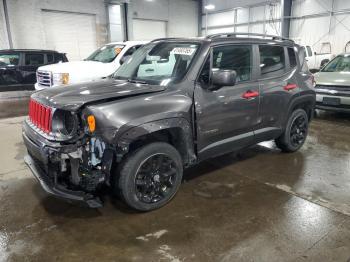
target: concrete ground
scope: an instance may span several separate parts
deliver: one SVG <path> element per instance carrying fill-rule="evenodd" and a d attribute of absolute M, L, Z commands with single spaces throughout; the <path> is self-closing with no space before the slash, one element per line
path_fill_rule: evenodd
<path fill-rule="evenodd" d="M 10 118 L 0 120 L 0 257 L 1 261 L 207 261 L 350 261 L 350 115 L 330 114 L 321 114 L 312 124 L 307 142 L 299 152 L 291 154 L 280 153 L 270 141 L 236 154 L 228 155 L 211 160 L 187 171 L 182 186 L 173 201 L 161 209 L 147 213 L 134 213 L 117 200 L 107 198 L 104 208 L 94 210 L 71 205 L 47 195 L 39 186 L 23 162 L 25 150 L 21 137 L 21 123 L 24 117 Z"/>

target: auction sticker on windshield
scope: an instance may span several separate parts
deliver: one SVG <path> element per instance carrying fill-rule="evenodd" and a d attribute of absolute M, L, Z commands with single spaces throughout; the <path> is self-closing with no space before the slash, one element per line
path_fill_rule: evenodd
<path fill-rule="evenodd" d="M 178 47 L 174 48 L 171 52 L 173 54 L 184 55 L 191 56 L 196 50 L 196 48 L 186 47 Z"/>

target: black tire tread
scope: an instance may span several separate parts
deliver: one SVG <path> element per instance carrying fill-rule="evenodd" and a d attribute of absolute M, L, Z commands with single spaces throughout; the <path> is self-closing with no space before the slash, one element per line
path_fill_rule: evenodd
<path fill-rule="evenodd" d="M 300 108 L 295 110 L 290 114 L 285 130 L 281 136 L 276 139 L 275 140 L 276 146 L 284 152 L 289 153 L 294 152 L 300 149 L 300 148 L 303 144 L 296 148 L 292 147 L 290 143 L 290 139 L 289 135 L 290 127 L 294 118 L 298 115 L 302 113 L 307 120 L 308 118 L 306 111 L 303 109 Z"/>
<path fill-rule="evenodd" d="M 114 187 L 119 191 L 116 192 L 127 205 L 132 208 L 139 211 L 148 211 L 159 208 L 169 202 L 175 195 L 181 183 L 182 177 L 182 173 L 183 169 L 181 156 L 175 148 L 169 144 L 164 142 L 154 142 L 139 148 L 133 152 L 127 155 L 124 160 L 120 164 L 118 170 L 119 177 L 116 180 L 117 185 Z M 145 156 L 151 152 L 158 152 L 160 151 L 165 152 L 171 156 L 174 157 L 178 165 L 180 165 L 181 172 L 178 175 L 174 193 L 170 198 L 163 202 L 162 201 L 155 203 L 151 204 L 147 204 L 140 202 L 134 201 L 131 190 L 126 186 L 128 183 L 128 179 L 133 179 L 134 174 L 131 174 L 133 170 L 138 167 L 140 160 Z"/>

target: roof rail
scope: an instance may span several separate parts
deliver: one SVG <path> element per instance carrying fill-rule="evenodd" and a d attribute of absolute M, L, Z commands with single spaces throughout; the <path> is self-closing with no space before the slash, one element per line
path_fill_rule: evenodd
<path fill-rule="evenodd" d="M 160 41 L 165 40 L 171 40 L 182 39 L 178 37 L 167 37 L 165 38 L 160 38 L 154 39 L 151 41 L 150 42 Z"/>
<path fill-rule="evenodd" d="M 270 35 L 255 33 L 248 33 L 241 32 L 237 33 L 221 33 L 208 35 L 206 38 L 209 39 L 213 39 L 222 37 L 233 38 L 245 36 L 250 37 L 266 38 L 270 38 L 273 40 L 283 40 L 290 41 L 294 43 L 294 41 L 290 39 L 275 35 Z"/>

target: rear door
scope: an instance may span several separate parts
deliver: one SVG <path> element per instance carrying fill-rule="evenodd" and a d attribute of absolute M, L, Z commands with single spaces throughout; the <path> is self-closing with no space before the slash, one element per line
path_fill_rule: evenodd
<path fill-rule="evenodd" d="M 38 67 L 44 65 L 45 63 L 45 57 L 44 53 L 34 52 L 26 52 L 24 58 L 24 63 L 21 67 L 21 72 L 23 79 L 23 84 L 27 86 L 28 89 L 32 90 L 36 81 L 36 71 Z"/>
<path fill-rule="evenodd" d="M 259 45 L 259 58 L 260 68 L 259 84 L 260 92 L 259 129 L 254 132 L 257 140 L 262 141 L 275 138 L 281 131 L 283 127 L 284 119 L 288 109 L 288 105 L 293 95 L 298 95 L 298 85 L 296 75 L 297 66 L 295 48 L 275 45 Z"/>
<path fill-rule="evenodd" d="M 195 88 L 195 109 L 197 128 L 197 149 L 201 160 L 218 155 L 233 151 L 251 144 L 254 139 L 253 132 L 258 125 L 259 89 L 259 84 L 256 78 L 256 62 L 254 54 L 256 48 L 249 44 L 240 45 L 230 44 L 224 44 L 226 45 L 214 46 L 201 72 Z M 210 90 L 211 84 L 210 82 L 211 72 L 219 69 L 224 69 L 235 70 L 237 73 L 237 83 L 233 86 L 224 86 L 216 90 Z M 246 93 L 253 93 L 257 96 L 249 98 L 242 98 Z"/>

